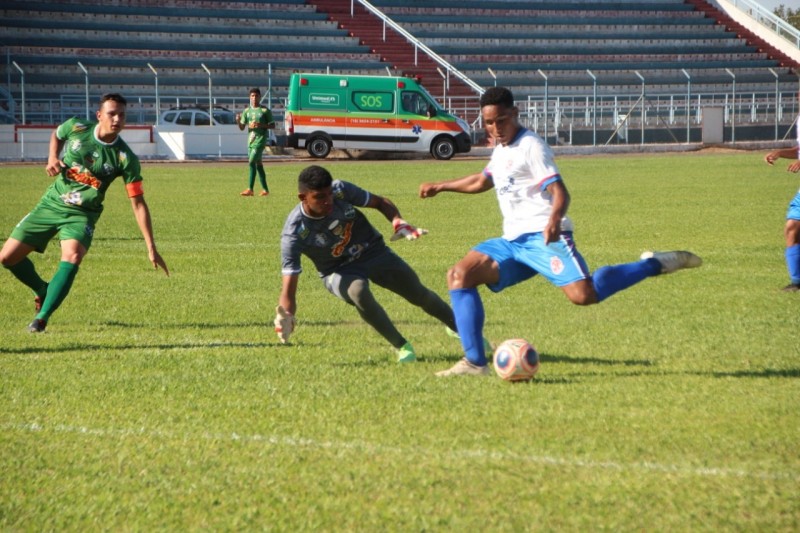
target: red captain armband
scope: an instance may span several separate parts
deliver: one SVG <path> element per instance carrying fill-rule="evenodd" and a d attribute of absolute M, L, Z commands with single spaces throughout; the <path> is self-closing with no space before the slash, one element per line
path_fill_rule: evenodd
<path fill-rule="evenodd" d="M 126 184 L 127 193 L 129 198 L 143 195 L 143 183 L 142 180 Z"/>

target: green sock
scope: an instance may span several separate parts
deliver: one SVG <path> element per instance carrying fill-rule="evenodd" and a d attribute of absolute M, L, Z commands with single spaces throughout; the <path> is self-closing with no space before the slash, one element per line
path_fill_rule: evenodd
<path fill-rule="evenodd" d="M 251 164 L 250 163 L 249 170 L 249 189 L 252 190 L 254 186 L 256 173 L 256 169 L 255 165 Z"/>
<path fill-rule="evenodd" d="M 39 296 L 44 296 L 45 292 L 47 289 L 47 284 L 38 274 L 32 261 L 27 256 L 24 259 L 15 265 L 7 268 L 17 279 L 30 288 Z"/>
<path fill-rule="evenodd" d="M 75 264 L 64 261 L 60 261 L 58 269 L 49 284 L 47 290 L 47 294 L 45 298 L 40 311 L 35 318 L 41 319 L 47 321 L 52 314 L 61 304 L 69 292 L 79 267 Z"/>
<path fill-rule="evenodd" d="M 263 165 L 258 165 L 256 168 L 257 170 L 261 186 L 262 186 L 263 190 L 267 191 L 269 190 L 267 185 L 265 169 L 264 169 Z"/>

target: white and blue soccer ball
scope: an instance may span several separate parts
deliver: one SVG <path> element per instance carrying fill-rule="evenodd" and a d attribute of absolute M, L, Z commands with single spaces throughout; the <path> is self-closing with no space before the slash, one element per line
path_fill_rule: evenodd
<path fill-rule="evenodd" d="M 534 346 L 524 339 L 510 339 L 501 343 L 494 352 L 493 360 L 495 372 L 503 379 L 511 382 L 521 381 L 527 381 L 532 379 L 539 369 L 539 355 Z"/>

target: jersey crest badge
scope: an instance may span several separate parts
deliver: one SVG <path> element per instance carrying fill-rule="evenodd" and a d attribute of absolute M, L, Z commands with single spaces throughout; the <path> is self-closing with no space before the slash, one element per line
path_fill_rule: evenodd
<path fill-rule="evenodd" d="M 558 275 L 562 273 L 564 269 L 564 265 L 560 258 L 553 256 L 550 260 L 550 266 L 552 273 Z"/>

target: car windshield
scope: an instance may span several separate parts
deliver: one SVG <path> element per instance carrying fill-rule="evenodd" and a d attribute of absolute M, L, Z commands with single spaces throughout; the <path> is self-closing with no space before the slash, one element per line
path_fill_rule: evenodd
<path fill-rule="evenodd" d="M 219 124 L 235 124 L 235 114 L 228 112 L 222 112 L 214 111 L 214 117 L 215 121 Z"/>

